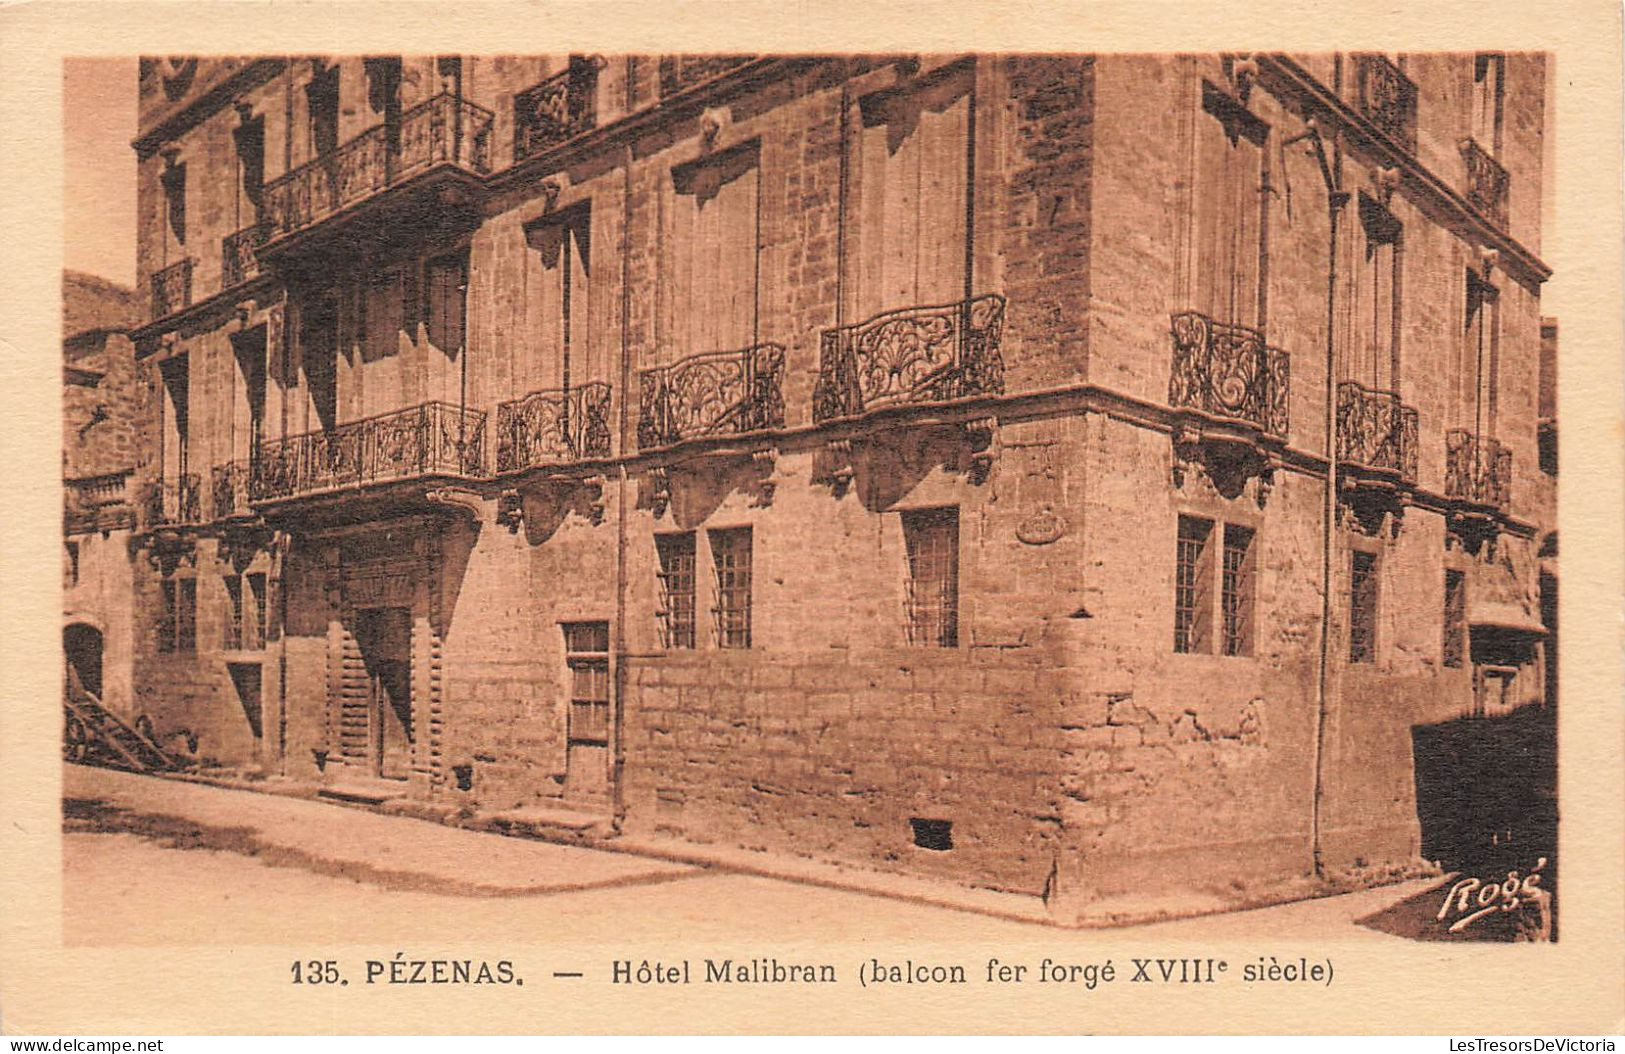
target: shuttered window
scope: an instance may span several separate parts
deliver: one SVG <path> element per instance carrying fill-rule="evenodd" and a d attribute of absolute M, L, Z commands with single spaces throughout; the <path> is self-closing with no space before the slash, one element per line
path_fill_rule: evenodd
<path fill-rule="evenodd" d="M 667 270 L 668 293 L 662 331 L 665 362 L 707 352 L 738 350 L 755 341 L 757 294 L 758 206 L 760 184 L 759 143 L 752 141 L 673 168 L 662 254 Z"/>

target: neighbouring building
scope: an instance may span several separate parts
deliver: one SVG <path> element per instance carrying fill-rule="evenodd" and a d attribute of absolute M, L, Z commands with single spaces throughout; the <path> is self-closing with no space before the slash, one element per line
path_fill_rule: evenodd
<path fill-rule="evenodd" d="M 63 554 L 63 643 L 66 681 L 99 698 L 112 712 L 127 718 L 135 717 L 132 684 L 136 624 L 133 531 L 136 524 L 131 486 L 139 455 L 135 438 L 141 409 L 136 362 L 129 333 L 147 319 L 144 303 L 134 290 L 88 274 L 67 270 L 63 275 L 63 403 L 62 472 L 64 487 Z"/>
<path fill-rule="evenodd" d="M 1555 423 L 1539 301 L 1545 58 L 1535 54 L 631 56 L 146 59 L 140 71 L 139 270 L 151 317 L 134 335 L 140 484 L 133 704 L 165 735 L 184 729 L 202 758 L 367 797 L 511 816 L 580 813 L 619 833 L 789 854 L 1045 897 L 1061 922 L 1122 893 L 1211 887 L 1414 860 L 1427 849 L 1414 731 L 1462 717 L 1549 706 L 1539 561 L 1554 536 Z"/>

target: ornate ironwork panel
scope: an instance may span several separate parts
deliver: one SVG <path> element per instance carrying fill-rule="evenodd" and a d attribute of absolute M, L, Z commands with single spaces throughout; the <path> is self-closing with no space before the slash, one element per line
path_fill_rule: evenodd
<path fill-rule="evenodd" d="M 1473 433 L 1464 429 L 1453 429 L 1446 433 L 1446 497 L 1503 510 L 1509 506 L 1512 470 L 1511 452 L 1494 438 Z"/>
<path fill-rule="evenodd" d="M 1415 481 L 1418 472 L 1417 429 L 1418 415 L 1416 409 L 1403 403 L 1395 392 L 1368 389 L 1353 380 L 1338 384 L 1338 444 L 1339 460 L 1363 468 L 1394 473 L 1404 480 Z"/>
<path fill-rule="evenodd" d="M 1471 204 L 1498 226 L 1505 227 L 1510 178 L 1508 171 L 1475 140 L 1467 137 L 1460 145 L 1466 168 L 1466 197 Z"/>
<path fill-rule="evenodd" d="M 1392 60 L 1381 54 L 1361 54 L 1355 56 L 1356 72 L 1357 107 L 1367 119 L 1397 144 L 1414 154 L 1416 146 L 1417 88 Z"/>
<path fill-rule="evenodd" d="M 740 434 L 784 426 L 783 388 L 784 346 L 768 343 L 741 350 L 694 355 L 668 366 L 645 370 L 640 374 L 639 449 L 652 449 L 699 437 Z"/>
<path fill-rule="evenodd" d="M 592 382 L 573 389 L 537 391 L 519 400 L 500 403 L 497 409 L 496 471 L 509 472 L 549 464 L 565 464 L 588 458 L 608 458 L 611 452 L 611 434 L 609 424 L 611 386 L 603 382 Z"/>
<path fill-rule="evenodd" d="M 254 277 L 258 272 L 257 249 L 265 240 L 268 227 L 265 223 L 258 222 L 228 235 L 222 242 L 222 288 L 228 288 Z"/>
<path fill-rule="evenodd" d="M 250 489 L 252 501 L 267 501 L 317 493 L 344 487 L 438 475 L 475 476 L 483 474 L 485 414 L 441 402 L 433 402 L 339 426 L 264 443 L 255 463 Z"/>
<path fill-rule="evenodd" d="M 568 68 L 514 96 L 514 162 L 520 161 L 573 138 L 596 126 L 596 96 L 598 65 L 594 60 L 573 57 Z"/>
<path fill-rule="evenodd" d="M 153 480 L 144 488 L 141 505 L 142 516 L 147 529 L 169 525 L 195 524 L 202 521 L 201 482 L 197 474 L 188 473 L 175 478 Z"/>
<path fill-rule="evenodd" d="M 152 274 L 151 278 L 152 310 L 153 319 L 163 318 L 187 307 L 192 303 L 192 282 L 193 260 L 185 259 Z"/>
<path fill-rule="evenodd" d="M 475 104 L 444 92 L 405 112 L 394 129 L 384 124 L 372 126 L 331 153 L 308 162 L 265 186 L 264 199 L 271 237 L 289 234 L 369 197 L 420 172 L 442 164 L 451 164 L 482 175 L 489 171 L 489 140 L 493 114 Z"/>
<path fill-rule="evenodd" d="M 1290 425 L 1290 357 L 1286 352 L 1268 347 L 1259 329 L 1215 321 L 1197 312 L 1183 312 L 1172 315 L 1173 358 L 1168 398 L 1172 407 L 1194 409 L 1213 417 L 1249 423 L 1272 435 L 1285 436 Z"/>
<path fill-rule="evenodd" d="M 251 515 L 252 511 L 249 505 L 250 495 L 251 461 L 240 460 L 214 466 L 211 475 L 211 503 L 212 519 L 218 520 Z"/>
<path fill-rule="evenodd" d="M 754 59 L 754 55 L 666 55 L 661 57 L 659 65 L 660 89 L 662 97 L 666 97 L 722 75 Z"/>
<path fill-rule="evenodd" d="M 1006 301 L 1002 296 L 985 295 L 945 305 L 909 308 L 882 313 L 860 323 L 822 332 L 820 370 L 814 391 L 814 421 L 845 417 L 888 406 L 938 403 L 971 396 L 1003 392 L 1003 363 L 1000 349 Z"/>

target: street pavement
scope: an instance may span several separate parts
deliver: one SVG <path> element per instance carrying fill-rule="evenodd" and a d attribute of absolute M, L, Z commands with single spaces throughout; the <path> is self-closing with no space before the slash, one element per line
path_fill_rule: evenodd
<path fill-rule="evenodd" d="M 335 943 L 399 942 L 407 932 L 418 942 L 535 939 L 559 943 L 692 941 L 858 942 L 932 939 L 1046 941 L 1075 946 L 1102 939 L 1099 931 L 1063 931 L 1020 920 L 645 856 L 506 837 L 337 805 L 67 764 L 64 770 L 64 942 L 71 945 L 279 944 L 302 940 Z M 1357 921 L 1414 901 L 1440 881 L 1425 880 L 1254 910 L 1124 927 L 1110 932 L 1113 939 L 1213 940 L 1322 937 L 1391 942 L 1402 939 Z"/>

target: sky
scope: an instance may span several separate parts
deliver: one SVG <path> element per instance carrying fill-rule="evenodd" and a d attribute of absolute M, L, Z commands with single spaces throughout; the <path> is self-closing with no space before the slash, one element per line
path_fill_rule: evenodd
<path fill-rule="evenodd" d="M 77 58 L 64 60 L 64 267 L 84 271 L 130 286 L 135 284 L 136 244 L 136 158 L 130 143 L 137 131 L 138 59 L 128 58 Z"/>

